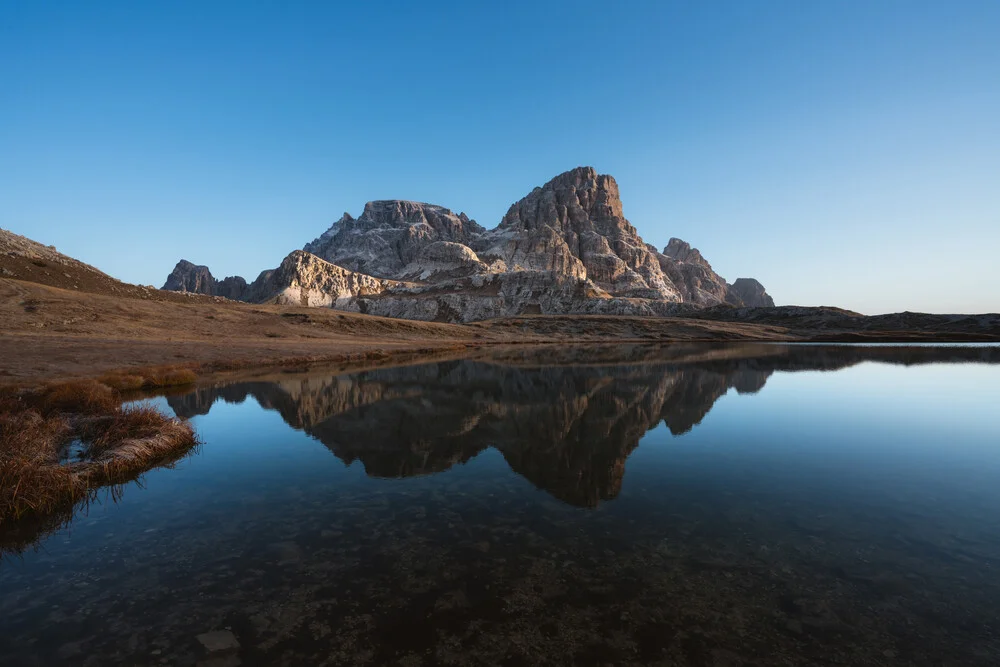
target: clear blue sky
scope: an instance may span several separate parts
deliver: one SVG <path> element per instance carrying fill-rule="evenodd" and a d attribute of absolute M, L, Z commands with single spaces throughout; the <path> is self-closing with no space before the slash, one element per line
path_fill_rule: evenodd
<path fill-rule="evenodd" d="M 698 247 L 724 277 L 757 276 L 781 304 L 838 305 L 870 313 L 910 310 L 941 312 L 1000 310 L 1000 2 L 840 1 L 483 3 L 335 2 L 56 2 L 0 0 L 0 226 L 39 240 L 128 281 L 160 285 L 179 257 L 207 264 L 218 277 L 238 273 L 250 279 L 326 229 L 345 210 L 357 216 L 368 199 L 405 198 L 441 204 L 495 227 L 510 204 L 561 171 L 587 164 L 618 179 L 627 216 L 647 241 L 661 247 L 674 235 Z"/>

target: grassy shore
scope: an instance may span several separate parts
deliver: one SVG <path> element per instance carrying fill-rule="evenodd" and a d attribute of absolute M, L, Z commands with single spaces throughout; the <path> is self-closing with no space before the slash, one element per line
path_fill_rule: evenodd
<path fill-rule="evenodd" d="M 197 376 L 191 369 L 167 367 L 107 374 L 100 378 L 54 383 L 28 389 L 7 386 L 0 389 L 0 527 L 22 520 L 35 520 L 60 513 L 91 497 L 98 488 L 129 482 L 152 468 L 172 463 L 187 454 L 198 442 L 191 424 L 169 416 L 150 406 L 122 405 L 123 392 L 193 383 Z M 64 454 L 73 442 L 79 445 L 79 460 L 66 460 Z"/>
<path fill-rule="evenodd" d="M 390 352 L 379 349 L 350 353 L 276 359 L 241 359 L 191 364 L 125 368 L 106 372 L 94 378 L 78 378 L 26 386 L 0 383 L 0 527 L 7 529 L 15 524 L 26 527 L 25 534 L 45 534 L 70 518 L 77 503 L 93 498 L 97 490 L 128 483 L 152 468 L 169 465 L 188 454 L 198 441 L 191 425 L 148 406 L 122 404 L 148 390 L 188 387 L 201 377 L 276 365 L 286 369 L 304 367 L 318 362 L 335 363 L 347 368 L 388 362 L 398 355 L 403 358 L 443 352 L 442 347 L 453 352 L 465 346 L 443 346 Z M 74 443 L 79 456 L 70 461 L 65 454 Z"/>

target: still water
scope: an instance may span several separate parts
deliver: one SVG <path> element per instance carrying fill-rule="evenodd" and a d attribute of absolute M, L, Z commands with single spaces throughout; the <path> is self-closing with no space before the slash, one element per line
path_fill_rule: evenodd
<path fill-rule="evenodd" d="M 470 665 L 999 665 L 1000 655 L 1000 347 L 914 347 L 678 345 L 667 347 L 528 351 L 347 373 L 318 370 L 261 375 L 151 400 L 193 423 L 205 444 L 171 469 L 154 470 L 115 498 L 79 511 L 68 525 L 0 563 L 0 665 Z"/>

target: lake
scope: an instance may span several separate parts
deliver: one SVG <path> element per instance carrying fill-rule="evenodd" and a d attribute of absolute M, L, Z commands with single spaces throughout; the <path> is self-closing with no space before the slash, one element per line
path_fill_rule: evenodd
<path fill-rule="evenodd" d="M 39 535 L 37 545 L 0 561 L 0 665 L 433 665 L 998 665 L 1000 657 L 1000 348 L 991 346 L 686 345 L 656 347 L 554 348 L 479 352 L 476 357 L 351 372 L 326 369 L 263 372 L 148 400 L 192 422 L 203 443 L 194 454 L 80 510 L 65 527 Z"/>

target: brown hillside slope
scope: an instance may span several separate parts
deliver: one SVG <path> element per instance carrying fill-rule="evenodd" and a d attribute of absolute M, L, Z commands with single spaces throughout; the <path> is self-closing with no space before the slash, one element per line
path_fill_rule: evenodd
<path fill-rule="evenodd" d="M 349 356 L 464 350 L 467 346 L 581 342 L 778 341 L 958 341 L 965 340 L 1000 341 L 1000 315 L 941 316 L 907 313 L 869 318 L 838 309 L 781 307 L 753 309 L 713 308 L 680 317 L 574 316 L 519 316 L 462 325 L 386 318 L 320 308 L 249 304 L 220 298 L 158 290 L 120 282 L 95 268 L 21 236 L 0 229 L 0 382 L 23 382 L 49 378 L 94 375 L 116 368 L 170 364 L 268 364 L 294 359 L 337 360 Z"/>

